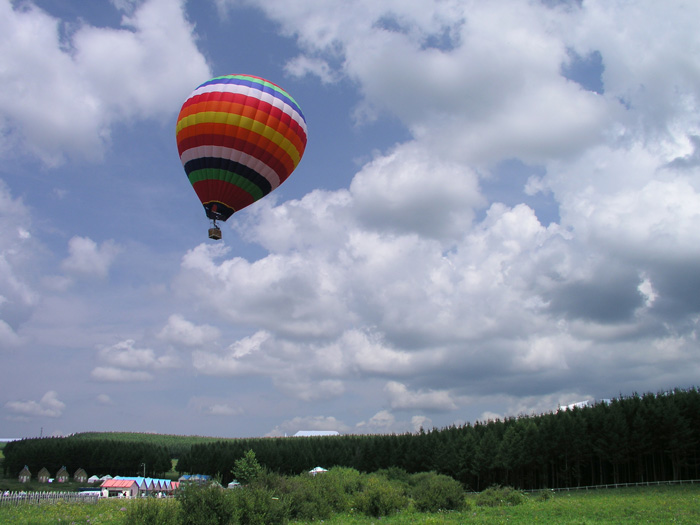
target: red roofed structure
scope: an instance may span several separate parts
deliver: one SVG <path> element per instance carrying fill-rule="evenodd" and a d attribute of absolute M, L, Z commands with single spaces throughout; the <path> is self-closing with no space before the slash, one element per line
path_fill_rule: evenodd
<path fill-rule="evenodd" d="M 102 497 L 120 497 L 131 498 L 138 497 L 139 491 L 139 486 L 135 479 L 110 479 L 103 482 L 101 486 Z"/>

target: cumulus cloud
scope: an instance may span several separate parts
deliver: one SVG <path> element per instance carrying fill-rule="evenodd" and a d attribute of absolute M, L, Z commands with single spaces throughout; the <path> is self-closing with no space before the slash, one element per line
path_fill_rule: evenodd
<path fill-rule="evenodd" d="M 208 415 L 219 416 L 229 416 L 240 415 L 244 411 L 239 407 L 233 407 L 227 404 L 214 404 L 209 406 L 206 412 Z"/>
<path fill-rule="evenodd" d="M 262 249 L 249 258 L 223 243 L 202 244 L 187 250 L 171 289 L 177 301 L 154 321 L 155 344 L 128 341 L 100 350 L 92 377 L 103 381 L 147 381 L 175 362 L 174 354 L 158 354 L 156 344 L 191 350 L 193 370 L 222 382 L 265 378 L 301 414 L 343 411 L 343 416 L 292 419 L 274 429 L 275 435 L 328 425 L 360 432 L 406 431 L 457 418 L 470 411 L 483 418 L 544 411 L 596 396 L 695 384 L 698 372 L 700 186 L 698 69 L 700 7 L 690 3 L 641 1 L 531 2 L 525 0 L 416 2 L 248 0 L 299 44 L 285 70 L 292 76 L 314 75 L 327 89 L 355 87 L 357 104 L 350 110 L 360 130 L 378 131 L 384 117 L 408 130 L 403 142 L 373 153 L 344 189 L 314 191 L 285 203 L 267 198 L 231 221 L 240 237 Z M 122 27 L 107 30 L 83 24 L 61 34 L 57 21 L 36 7 L 0 2 L 0 26 L 15 51 L 8 60 L 7 85 L 26 86 L 28 101 L 44 100 L 46 85 L 17 72 L 19 59 L 49 78 L 60 104 L 32 106 L 21 98 L 14 107 L 0 95 L 0 124 L 13 141 L 28 144 L 48 163 L 61 161 L 61 153 L 100 156 L 114 123 L 164 115 L 204 76 L 204 61 L 193 46 L 193 31 L 176 0 L 113 1 L 124 13 Z M 26 207 L 0 188 L 0 243 L 0 342 L 15 343 L 36 299 L 35 282 L 59 294 L 69 289 L 65 280 L 30 280 L 22 268 L 35 237 Z M 118 246 L 74 236 L 62 269 L 74 275 L 107 276 Z M 157 100 L 133 79 L 146 78 L 152 86 L 172 80 L 174 60 L 192 67 Z M 229 399 L 202 400 L 200 414 L 234 415 L 238 409 Z M 556 210 L 554 220 L 542 220 L 542 201 Z M 362 397 L 362 411 L 349 411 L 346 400 Z M 240 7 L 241 1 L 216 0 L 221 9 Z M 33 118 L 38 111 L 48 116 L 41 130 Z M 193 322 L 195 313 L 206 316 L 208 325 Z M 66 114 L 78 115 L 67 132 Z M 112 61 L 104 61 L 106 50 L 116 49 Z M 504 169 L 510 162 L 529 172 Z M 23 42 L 19 33 L 41 35 Z"/>
<path fill-rule="evenodd" d="M 10 325 L 6 322 L 0 318 L 0 341 L 2 344 L 3 348 L 9 348 L 17 346 L 20 342 L 20 338 Z"/>
<path fill-rule="evenodd" d="M 220 336 L 220 331 L 215 327 L 208 325 L 196 325 L 187 321 L 182 315 L 174 314 L 169 317 L 167 323 L 159 333 L 159 337 L 172 344 L 190 347 L 197 347 L 209 344 L 217 340 Z"/>
<path fill-rule="evenodd" d="M 413 416 L 410 421 L 398 420 L 394 414 L 388 410 L 381 410 L 366 421 L 361 421 L 355 425 L 354 432 L 362 434 L 389 433 L 395 433 L 416 432 L 421 429 L 428 429 L 432 428 L 432 422 L 430 418 L 423 416 Z"/>
<path fill-rule="evenodd" d="M 13 414 L 17 416 L 30 417 L 46 417 L 57 418 L 61 416 L 67 405 L 58 399 L 58 395 L 56 391 L 51 390 L 46 392 L 38 402 L 33 400 L 25 401 L 10 401 L 5 404 L 5 408 Z"/>
<path fill-rule="evenodd" d="M 403 384 L 395 381 L 392 381 L 387 383 L 384 389 L 389 396 L 391 408 L 397 410 L 410 410 L 447 411 L 456 409 L 457 405 L 450 395 L 447 391 L 432 390 L 412 392 Z"/>
<path fill-rule="evenodd" d="M 96 381 L 117 382 L 141 382 L 153 379 L 153 371 L 172 368 L 179 366 L 179 358 L 173 354 L 156 355 L 155 351 L 149 348 L 137 348 L 134 340 L 129 339 L 101 349 L 98 353 L 98 359 L 101 364 L 91 371 L 91 375 Z"/>
<path fill-rule="evenodd" d="M 380 157 L 369 163 L 353 178 L 350 188 L 357 218 L 366 227 L 382 231 L 410 232 L 426 237 L 455 239 L 461 237 L 470 228 L 477 208 L 483 207 L 484 201 L 479 188 L 477 175 L 463 165 L 452 162 L 436 160 L 430 153 L 414 143 L 399 146 L 389 154 Z M 439 207 L 435 206 L 436 201 L 440 203 Z"/>
<path fill-rule="evenodd" d="M 193 362 L 195 369 L 205 374 L 230 376 L 254 374 L 260 374 L 270 370 L 270 366 L 274 367 L 275 363 L 274 357 L 264 352 L 262 348 L 270 341 L 271 337 L 269 333 L 260 331 L 253 335 L 232 343 L 224 353 L 214 353 L 202 350 L 193 352 Z"/>
<path fill-rule="evenodd" d="M 0 179 L 0 347 L 11 348 L 20 343 L 19 328 L 30 316 L 40 296 L 33 278 L 33 272 L 36 268 L 37 253 L 42 253 L 42 248 L 31 234 L 32 223 L 30 210 L 21 199 L 13 197 L 5 182 Z"/>
<path fill-rule="evenodd" d="M 68 247 L 69 251 L 69 255 L 62 263 L 62 268 L 66 271 L 70 273 L 103 278 L 107 276 L 111 265 L 121 249 L 114 241 L 106 241 L 99 245 L 90 238 L 76 236 L 70 239 Z"/>
<path fill-rule="evenodd" d="M 112 382 L 143 382 L 153 380 L 153 375 L 146 371 L 124 369 L 110 366 L 97 366 L 91 372 L 91 377 L 97 381 Z"/>
<path fill-rule="evenodd" d="M 0 48 L 4 61 L 1 77 L 6 88 L 0 96 L 0 127 L 6 140 L 0 154 L 10 154 L 9 144 L 39 156 L 46 164 L 55 165 L 64 161 L 66 155 L 100 159 L 109 140 L 112 124 L 136 118 L 161 118 L 168 115 L 201 80 L 210 76 L 206 62 L 194 43 L 193 28 L 185 17 L 182 0 L 149 0 L 141 3 L 123 17 L 121 29 L 96 27 L 83 23 L 68 32 L 62 30 L 62 23 L 31 3 L 14 4 L 8 0 L 1 0 L 0 5 L 0 30 L 4 36 Z M 119 2 L 118 7 L 127 7 L 128 2 Z"/>
<path fill-rule="evenodd" d="M 109 395 L 105 394 L 99 394 L 96 399 L 98 403 L 98 404 L 108 406 L 113 404 L 113 400 L 112 399 Z"/>
<path fill-rule="evenodd" d="M 358 170 L 347 190 L 312 192 L 297 200 L 259 205 L 240 221 L 239 232 L 270 252 L 254 261 L 229 256 L 225 248 L 202 245 L 185 254 L 177 287 L 201 307 L 250 331 L 247 350 L 197 353 L 196 366 L 204 373 L 269 375 L 280 390 L 308 401 L 316 400 L 309 385 L 325 385 L 329 395 L 352 392 L 354 378 L 382 381 L 390 410 L 449 411 L 470 407 L 476 397 L 495 403 L 491 414 L 547 409 L 613 383 L 617 390 L 662 387 L 661 380 L 644 372 L 662 347 L 665 376 L 690 385 L 700 301 L 697 295 L 700 174 L 696 160 L 700 101 L 697 91 L 697 64 L 684 59 L 700 48 L 700 38 L 688 21 L 699 9 L 677 2 L 663 7 L 644 1 L 637 10 L 625 2 L 587 2 L 568 6 L 512 0 L 499 4 L 472 2 L 378 3 L 251 1 L 298 41 L 303 52 L 287 65 L 292 75 L 315 74 L 324 81 L 343 77 L 357 83 L 362 98 L 355 109 L 365 125 L 389 113 L 411 132 L 411 139 L 378 154 Z M 502 202 L 487 195 L 499 165 L 512 159 L 531 166 L 537 175 L 503 181 L 513 202 Z M 363 428 L 388 429 L 403 424 L 387 409 L 362 422 Z M 552 200 L 559 221 L 544 225 L 537 214 L 536 196 Z M 679 21 L 679 31 L 650 50 L 647 35 L 671 32 L 667 16 Z M 584 81 L 575 69 L 586 66 L 594 77 Z"/>
<path fill-rule="evenodd" d="M 317 76 L 324 84 L 334 83 L 338 78 L 338 75 L 334 72 L 328 62 L 322 59 L 309 57 L 304 55 L 300 55 L 286 63 L 285 67 L 285 71 L 292 76 L 298 77 L 302 77 L 308 74 Z"/>

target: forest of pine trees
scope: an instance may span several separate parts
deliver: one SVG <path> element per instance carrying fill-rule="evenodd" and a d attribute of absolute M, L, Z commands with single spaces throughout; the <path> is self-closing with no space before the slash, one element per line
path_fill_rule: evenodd
<path fill-rule="evenodd" d="M 138 443 L 99 439 L 76 439 L 68 437 L 66 438 L 38 438 L 15 441 L 7 443 L 3 451 L 5 457 L 3 464 L 4 475 L 16 476 L 25 465 L 35 474 L 44 467 L 53 473 L 64 465 L 70 474 L 81 467 L 91 474 L 130 475 L 144 472 L 144 463 L 147 476 L 165 472 L 171 469 L 171 461 L 167 448 L 149 443 Z"/>
<path fill-rule="evenodd" d="M 179 461 L 177 470 L 221 476 L 224 481 L 229 481 L 231 468 L 236 460 L 251 448 L 262 465 L 281 474 L 297 474 L 318 465 L 325 467 L 344 466 L 367 472 L 395 468 L 410 472 L 434 471 L 456 478 L 468 489 L 479 491 L 494 484 L 508 485 L 522 489 L 559 488 L 605 484 L 662 481 L 700 478 L 700 394 L 695 388 L 659 394 L 635 395 L 585 407 L 545 414 L 450 427 L 416 434 L 289 438 L 243 439 L 195 445 Z"/>
<path fill-rule="evenodd" d="M 695 388 L 655 394 L 633 395 L 593 405 L 534 416 L 525 416 L 397 435 L 352 435 L 328 437 L 231 439 L 195 444 L 180 455 L 177 470 L 181 473 L 209 474 L 229 483 L 235 462 L 252 449 L 260 465 L 284 475 L 295 475 L 320 465 L 326 468 L 337 466 L 350 467 L 362 472 L 397 469 L 411 473 L 433 471 L 453 477 L 470 490 L 480 491 L 494 484 L 508 485 L 521 489 L 560 488 L 621 483 L 651 482 L 700 478 L 700 392 Z M 64 464 L 70 469 L 85 468 L 88 472 L 132 475 L 140 471 L 140 465 L 145 462 L 150 475 L 166 472 L 170 467 L 167 449 L 154 443 L 128 443 L 104 439 L 77 439 L 68 437 L 24 440 L 8 443 L 5 449 L 4 471 L 14 476 L 26 463 L 33 472 L 44 466 L 54 470 Z"/>

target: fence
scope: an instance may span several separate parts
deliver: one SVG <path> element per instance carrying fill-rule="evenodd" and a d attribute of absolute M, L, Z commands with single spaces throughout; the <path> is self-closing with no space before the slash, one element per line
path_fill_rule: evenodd
<path fill-rule="evenodd" d="M 666 485 L 693 484 L 700 484 L 700 480 L 696 479 L 692 479 L 690 480 L 680 480 L 658 481 L 641 482 L 631 483 L 622 483 L 599 485 L 566 487 L 525 490 L 522 492 L 539 492 L 548 491 L 552 492 L 569 491 L 609 489 L 614 488 L 637 487 L 643 486 Z"/>
<path fill-rule="evenodd" d="M 78 502 L 83 503 L 96 503 L 99 498 L 99 494 L 92 493 L 70 492 L 6 492 L 0 494 L 0 505 L 40 504 L 43 503 L 54 503 L 58 501 L 70 502 L 74 503 Z"/>

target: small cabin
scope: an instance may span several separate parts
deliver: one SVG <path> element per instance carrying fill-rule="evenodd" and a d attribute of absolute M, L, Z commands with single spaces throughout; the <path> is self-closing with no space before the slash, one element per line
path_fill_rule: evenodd
<path fill-rule="evenodd" d="M 25 466 L 20 472 L 18 478 L 19 482 L 24 483 L 28 483 L 31 479 L 31 473 L 27 466 L 25 464 Z"/>
<path fill-rule="evenodd" d="M 50 474 L 48 470 L 44 467 L 38 472 L 37 476 L 37 480 L 41 483 L 48 483 L 50 478 Z"/>
<path fill-rule="evenodd" d="M 75 472 L 73 476 L 74 480 L 75 481 L 79 483 L 83 483 L 87 482 L 88 476 L 87 477 L 87 472 L 83 469 L 82 468 L 78 468 Z"/>
<path fill-rule="evenodd" d="M 60 483 L 63 483 L 69 481 L 69 474 L 65 466 L 62 466 L 57 473 L 55 477 L 56 481 Z"/>

